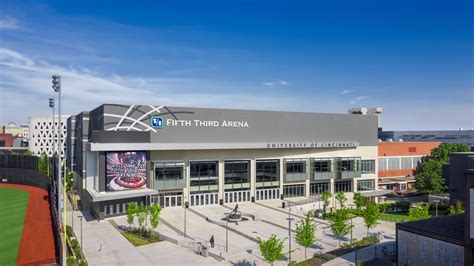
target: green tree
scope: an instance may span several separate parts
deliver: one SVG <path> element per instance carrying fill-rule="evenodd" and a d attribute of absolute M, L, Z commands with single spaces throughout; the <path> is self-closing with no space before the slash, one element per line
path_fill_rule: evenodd
<path fill-rule="evenodd" d="M 433 149 L 432 150 L 430 154 L 430 159 L 433 159 L 441 162 L 442 163 L 448 163 L 449 161 L 449 154 L 453 152 L 469 152 L 470 150 L 469 146 L 462 144 L 441 143 L 438 147 L 437 147 Z"/>
<path fill-rule="evenodd" d="M 66 187 L 68 191 L 71 191 L 74 187 L 74 173 L 72 172 L 68 172 L 66 176 Z"/>
<path fill-rule="evenodd" d="M 323 213 L 324 217 L 323 217 L 325 220 L 326 216 L 326 210 L 330 203 L 331 196 L 332 196 L 330 192 L 326 190 L 327 191 L 323 191 L 321 195 L 321 199 L 323 202 L 324 211 Z"/>
<path fill-rule="evenodd" d="M 156 203 L 153 203 L 150 207 L 150 223 L 152 228 L 155 229 L 156 229 L 159 223 L 159 217 L 160 213 L 162 210 L 161 206 Z"/>
<path fill-rule="evenodd" d="M 415 184 L 416 187 L 420 192 L 428 194 L 435 194 L 443 192 L 445 189 L 445 182 L 442 176 L 442 163 L 436 160 L 432 160 L 428 159 L 427 161 L 421 164 L 416 175 Z"/>
<path fill-rule="evenodd" d="M 260 251 L 265 260 L 266 261 L 272 265 L 275 261 L 283 259 L 285 255 L 284 256 L 283 249 L 284 245 L 283 241 L 277 238 L 277 236 L 272 234 L 271 237 L 266 240 L 262 240 L 259 236 L 257 239 Z"/>
<path fill-rule="evenodd" d="M 366 203 L 366 198 L 364 198 L 360 192 L 355 192 L 353 198 L 354 203 L 358 214 L 359 216 L 362 208 Z"/>
<path fill-rule="evenodd" d="M 127 221 L 129 224 L 131 229 L 131 225 L 134 223 L 134 219 L 135 217 L 137 212 L 138 206 L 136 202 L 131 202 L 127 203 L 127 212 L 126 210 L 127 216 Z"/>
<path fill-rule="evenodd" d="M 143 205 L 139 205 L 137 209 L 137 218 L 139 225 L 140 228 L 144 227 L 143 226 L 143 224 L 147 218 L 148 211 L 146 207 Z"/>
<path fill-rule="evenodd" d="M 341 210 L 342 209 L 346 206 L 344 205 L 347 200 L 347 199 L 344 193 L 342 192 L 338 192 L 335 197 L 335 198 L 338 202 L 340 206 Z"/>
<path fill-rule="evenodd" d="M 410 205 L 409 212 L 409 219 L 412 220 L 417 220 L 426 219 L 430 217 L 429 212 L 429 205 L 430 204 L 421 202 L 419 203 L 413 203 Z"/>
<path fill-rule="evenodd" d="M 452 215 L 456 214 L 460 214 L 464 213 L 463 203 L 460 201 L 458 201 L 454 204 L 450 205 L 449 210 L 450 214 Z"/>
<path fill-rule="evenodd" d="M 374 203 L 368 203 L 366 206 L 365 210 L 363 211 L 362 216 L 365 225 L 367 229 L 367 237 L 369 233 L 369 229 L 373 228 L 378 224 L 378 220 L 380 217 L 379 209 L 377 205 Z"/>
<path fill-rule="evenodd" d="M 317 227 L 315 223 L 313 223 L 313 221 L 309 212 L 308 212 L 304 220 L 300 220 L 296 225 L 296 230 L 295 239 L 297 243 L 305 248 L 305 262 L 307 258 L 306 253 L 307 255 L 307 248 L 314 244 L 316 240 L 315 235 Z"/>
<path fill-rule="evenodd" d="M 38 169 L 40 173 L 47 174 L 48 172 L 48 166 L 49 158 L 45 155 L 47 154 L 42 154 L 38 159 Z M 49 168 L 50 174 L 51 177 L 52 175 L 52 167 L 51 163 Z"/>
<path fill-rule="evenodd" d="M 341 244 L 341 239 L 350 232 L 351 228 L 351 225 L 349 224 L 350 214 L 349 210 L 347 208 L 344 208 L 337 210 L 334 214 L 330 219 L 330 227 L 333 234 L 338 238 L 339 242 L 339 247 Z"/>
<path fill-rule="evenodd" d="M 467 145 L 461 144 L 442 143 L 442 144 L 432 150 L 429 156 L 426 157 L 424 162 L 419 165 L 417 169 L 416 177 L 416 181 L 415 185 L 418 190 L 424 193 L 431 194 L 435 194 L 443 192 L 446 188 L 444 180 L 442 176 L 442 165 L 449 162 L 449 154 L 453 152 L 467 152 L 471 149 Z"/>

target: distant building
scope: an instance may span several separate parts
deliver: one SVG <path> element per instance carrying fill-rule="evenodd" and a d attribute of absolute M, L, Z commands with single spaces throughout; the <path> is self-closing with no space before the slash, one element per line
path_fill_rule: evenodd
<path fill-rule="evenodd" d="M 11 134 L 0 133 L 0 147 L 12 147 L 15 139 L 15 137 Z"/>
<path fill-rule="evenodd" d="M 474 222 L 474 213 L 472 204 L 474 204 L 474 170 L 470 169 L 463 171 L 462 186 L 469 199 L 465 203 L 465 213 L 457 215 L 438 217 L 422 220 L 396 224 L 397 258 L 397 265 L 473 265 Z"/>
<path fill-rule="evenodd" d="M 55 126 L 53 127 L 53 116 L 46 116 L 44 117 L 29 117 L 29 148 L 33 155 L 42 156 L 40 155 L 45 154 L 49 157 L 53 155 L 53 140 L 57 139 L 57 133 L 55 129 L 59 125 L 58 116 L 56 116 L 55 121 Z M 61 154 L 64 159 L 65 156 L 66 130 L 66 121 L 68 116 L 62 116 L 61 121 L 62 142 L 61 147 Z"/>
<path fill-rule="evenodd" d="M 466 199 L 464 189 L 464 171 L 467 169 L 474 169 L 474 152 L 455 152 L 450 154 L 450 160 L 449 164 L 445 165 L 443 170 L 445 179 L 449 189 L 451 203 L 458 200 L 465 202 Z"/>
<path fill-rule="evenodd" d="M 436 142 L 449 143 L 464 144 L 474 148 L 474 130 L 444 130 L 422 131 L 385 131 L 381 128 L 379 128 L 378 138 L 383 141 L 390 141 L 397 142 L 401 140 L 404 142 Z"/>
<path fill-rule="evenodd" d="M 7 134 L 11 134 L 14 137 L 24 137 L 26 133 L 27 136 L 29 130 L 27 125 L 19 125 L 19 126 L 15 123 L 13 122 L 9 122 L 3 129 L 3 133 Z"/>
<path fill-rule="evenodd" d="M 419 163 L 421 163 L 424 157 L 430 154 L 432 149 L 439 146 L 442 142 L 378 142 L 378 166 L 379 188 L 397 191 L 406 191 L 414 188 L 415 176 L 414 178 L 415 171 Z"/>

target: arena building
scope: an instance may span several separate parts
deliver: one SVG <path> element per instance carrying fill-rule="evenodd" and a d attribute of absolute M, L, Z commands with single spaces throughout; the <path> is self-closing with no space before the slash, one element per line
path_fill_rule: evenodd
<path fill-rule="evenodd" d="M 82 209 L 89 210 L 100 219 L 123 214 L 127 203 L 133 201 L 144 204 L 150 201 L 158 202 L 164 207 L 182 206 L 186 202 L 191 206 L 231 203 L 295 197 L 313 197 L 326 190 L 336 193 L 345 192 L 351 201 L 353 192 L 358 191 L 372 197 L 377 187 L 377 132 L 378 124 L 376 115 L 336 114 L 192 108 L 161 106 L 104 104 L 89 112 L 82 112 L 68 119 L 67 160 L 68 168 L 74 171 Z"/>

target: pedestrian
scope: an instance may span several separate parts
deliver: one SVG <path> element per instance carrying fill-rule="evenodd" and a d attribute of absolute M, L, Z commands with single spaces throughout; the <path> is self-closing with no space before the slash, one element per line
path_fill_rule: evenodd
<path fill-rule="evenodd" d="M 212 235 L 210 239 L 211 248 L 214 248 L 214 236 Z"/>

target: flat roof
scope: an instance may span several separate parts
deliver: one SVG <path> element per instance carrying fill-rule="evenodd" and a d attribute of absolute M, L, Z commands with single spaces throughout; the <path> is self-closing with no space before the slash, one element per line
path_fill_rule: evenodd
<path fill-rule="evenodd" d="M 457 214 L 459 215 L 454 215 L 435 217 L 427 219 L 402 223 L 397 223 L 396 226 L 397 230 L 401 230 L 436 239 L 460 245 L 464 245 L 464 214 Z"/>

